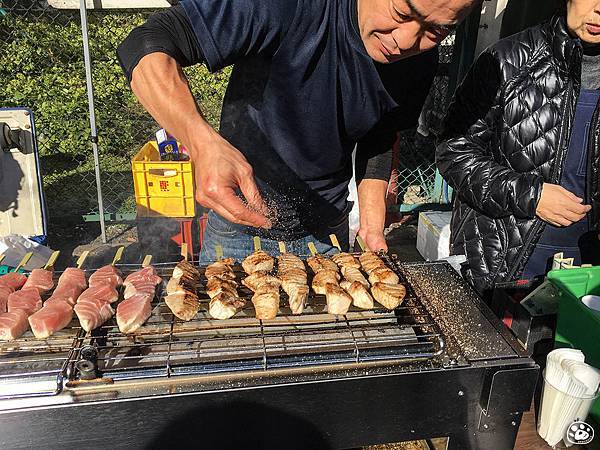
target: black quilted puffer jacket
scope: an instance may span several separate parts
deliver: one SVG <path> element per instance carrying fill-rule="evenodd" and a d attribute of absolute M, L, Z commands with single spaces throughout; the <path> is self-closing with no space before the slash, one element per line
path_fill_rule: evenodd
<path fill-rule="evenodd" d="M 534 27 L 500 41 L 481 54 L 458 89 L 448 111 L 437 152 L 436 162 L 442 175 L 455 190 L 455 203 L 451 226 L 451 250 L 453 254 L 464 254 L 467 258 L 466 276 L 482 294 L 498 282 L 518 279 L 546 224 L 535 213 L 544 182 L 559 184 L 569 143 L 576 104 L 580 88 L 582 49 L 580 41 L 569 36 L 564 17 L 556 16 L 548 23 Z M 598 230 L 600 222 L 600 127 L 597 108 L 591 126 L 586 195 L 586 203 L 591 204 L 590 223 Z"/>

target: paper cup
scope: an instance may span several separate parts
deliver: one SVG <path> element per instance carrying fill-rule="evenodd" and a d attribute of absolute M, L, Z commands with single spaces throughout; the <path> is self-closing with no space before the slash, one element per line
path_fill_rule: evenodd
<path fill-rule="evenodd" d="M 592 394 L 583 392 L 577 393 L 569 392 L 565 389 L 557 386 L 547 380 L 545 370 L 544 373 L 544 387 L 542 395 L 540 421 L 538 424 L 538 432 L 542 438 L 544 438 L 549 445 L 554 446 L 560 442 L 564 437 L 570 424 L 576 420 L 585 420 L 594 401 L 600 394 L 598 390 Z"/>

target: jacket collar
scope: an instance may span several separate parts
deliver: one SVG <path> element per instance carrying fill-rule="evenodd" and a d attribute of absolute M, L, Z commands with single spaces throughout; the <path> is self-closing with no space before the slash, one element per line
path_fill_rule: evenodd
<path fill-rule="evenodd" d="M 579 67 L 582 56 L 582 46 L 580 40 L 571 36 L 566 23 L 566 17 L 563 15 L 554 15 L 548 24 L 548 37 L 554 56 L 559 63 L 562 70 L 568 73 L 575 67 Z"/>

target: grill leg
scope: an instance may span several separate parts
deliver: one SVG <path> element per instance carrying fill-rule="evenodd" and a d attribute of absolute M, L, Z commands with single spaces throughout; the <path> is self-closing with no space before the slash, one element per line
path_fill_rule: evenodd
<path fill-rule="evenodd" d="M 517 423 L 517 426 L 509 426 L 499 427 L 493 431 L 482 432 L 476 431 L 471 433 L 467 432 L 452 436 L 449 438 L 446 450 L 485 450 L 489 449 L 500 450 L 513 450 L 515 444 L 517 433 L 519 428 Z"/>

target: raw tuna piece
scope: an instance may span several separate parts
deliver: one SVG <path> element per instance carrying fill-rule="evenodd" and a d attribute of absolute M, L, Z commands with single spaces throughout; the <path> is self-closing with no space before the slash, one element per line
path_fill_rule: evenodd
<path fill-rule="evenodd" d="M 7 274 L 0 276 L 0 285 L 12 288 L 14 290 L 20 289 L 27 281 L 27 277 L 20 273 L 11 272 Z"/>
<path fill-rule="evenodd" d="M 36 338 L 43 339 L 50 336 L 55 332 L 61 330 L 69 324 L 73 317 L 73 310 L 71 305 L 63 301 L 55 301 L 50 304 L 46 303 L 42 308 L 28 318 L 29 324 Z"/>
<path fill-rule="evenodd" d="M 0 285 L 0 313 L 2 313 L 7 312 L 7 308 L 8 296 L 15 291 L 11 287 L 5 286 Z"/>
<path fill-rule="evenodd" d="M 116 316 L 118 325 L 121 332 L 126 333 L 130 333 L 135 331 L 151 316 L 151 303 L 154 293 L 150 294 L 140 294 L 138 293 L 126 299 L 118 305 Z"/>
<path fill-rule="evenodd" d="M 82 291 L 87 288 L 87 283 L 85 271 L 81 269 L 71 267 L 66 269 L 60 277 L 58 281 L 58 286 L 68 285 L 73 286 L 78 288 Z"/>
<path fill-rule="evenodd" d="M 123 283 L 120 272 L 115 266 L 109 265 L 101 268 L 91 275 L 89 279 L 89 286 L 92 287 L 101 285 L 108 284 L 112 287 L 115 288 Z"/>
<path fill-rule="evenodd" d="M 155 285 L 159 284 L 163 280 L 156 274 L 156 270 L 151 266 L 147 266 L 127 276 L 124 282 L 124 285 L 135 282 L 140 282 L 140 281 L 153 283 Z"/>
<path fill-rule="evenodd" d="M 29 287 L 30 288 L 25 288 L 14 292 L 8 296 L 8 312 L 13 312 L 16 310 L 22 310 L 26 313 L 27 317 L 42 308 L 42 301 L 38 289 Z"/>
<path fill-rule="evenodd" d="M 15 310 L 17 311 L 4 313 L 0 314 L 0 340 L 5 341 L 13 340 L 18 338 L 27 331 L 28 325 L 27 314 L 21 310 Z"/>
<path fill-rule="evenodd" d="M 30 274 L 26 282 L 23 287 L 23 289 L 28 288 L 37 288 L 41 295 L 50 290 L 54 287 L 53 272 L 49 270 L 41 269 L 34 269 Z"/>
<path fill-rule="evenodd" d="M 98 298 L 90 297 L 82 301 L 80 298 L 74 308 L 74 310 L 80 322 L 82 328 L 88 332 L 99 327 L 114 315 L 114 311 L 110 305 L 110 304 L 105 301 Z"/>
<path fill-rule="evenodd" d="M 88 288 L 78 297 L 77 303 L 91 299 L 97 299 L 104 302 L 109 303 L 113 303 L 117 301 L 119 297 L 119 295 L 115 288 L 109 285 L 105 284 Z"/>
<path fill-rule="evenodd" d="M 154 295 L 157 285 L 163 281 L 159 276 L 157 276 L 154 267 L 148 266 L 127 276 L 123 284 L 125 285 L 124 298 L 126 299 L 138 293 L 143 294 L 150 294 Z"/>
<path fill-rule="evenodd" d="M 77 299 L 82 292 L 80 288 L 76 286 L 66 285 L 59 285 L 55 290 L 52 295 L 44 304 L 44 306 L 57 302 L 66 302 L 72 306 L 76 303 Z"/>

